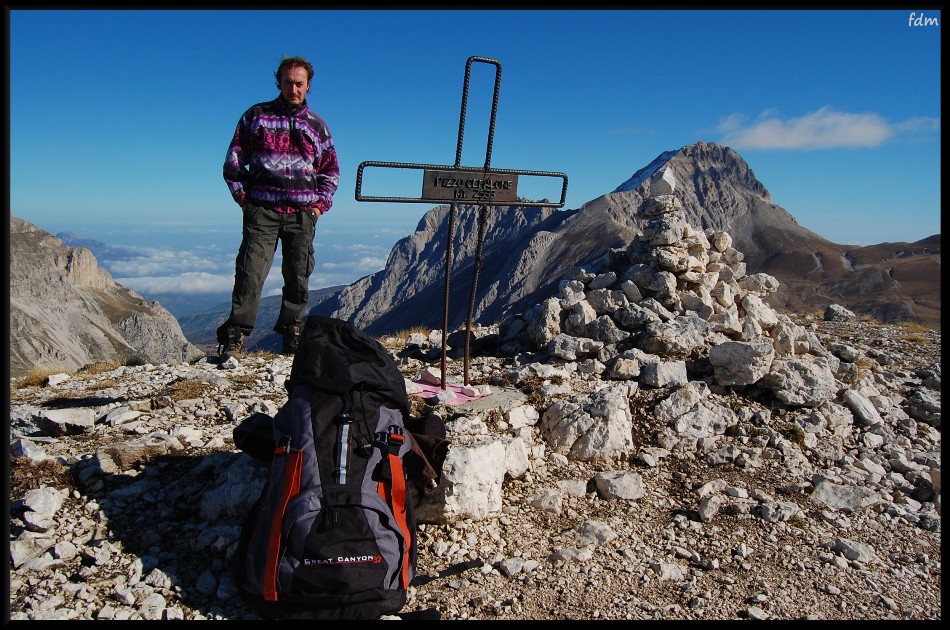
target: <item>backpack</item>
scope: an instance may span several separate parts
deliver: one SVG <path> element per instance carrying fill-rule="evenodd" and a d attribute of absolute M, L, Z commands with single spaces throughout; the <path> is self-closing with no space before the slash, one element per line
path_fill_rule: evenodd
<path fill-rule="evenodd" d="M 415 514 L 407 488 L 406 457 L 414 448 L 406 427 L 410 409 L 404 380 L 389 352 L 376 340 L 342 320 L 313 316 L 307 318 L 287 384 L 289 398 L 271 421 L 269 470 L 260 496 L 245 519 L 231 565 L 235 581 L 246 602 L 263 616 L 280 619 L 373 619 L 397 613 L 406 603 L 407 590 L 415 575 L 418 557 Z M 254 431 L 235 429 L 235 441 L 242 449 L 263 459 L 260 438 L 251 447 L 248 435 L 267 432 L 258 413 L 253 418 Z M 428 487 L 439 479 L 430 468 Z"/>

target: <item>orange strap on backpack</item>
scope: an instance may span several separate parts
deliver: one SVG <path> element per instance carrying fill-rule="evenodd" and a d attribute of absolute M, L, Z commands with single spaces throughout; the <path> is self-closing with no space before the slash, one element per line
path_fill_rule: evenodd
<path fill-rule="evenodd" d="M 408 588 L 410 579 L 409 575 L 410 561 L 411 533 L 407 522 L 406 501 L 407 488 L 406 487 L 405 474 L 399 454 L 400 447 L 405 442 L 405 435 L 393 431 L 402 431 L 397 427 L 391 427 L 388 436 L 389 447 L 388 452 L 388 458 L 391 474 L 391 489 L 389 498 L 382 484 L 380 488 L 380 494 L 391 506 L 398 525 L 403 534 L 406 545 L 401 573 L 402 587 Z"/>

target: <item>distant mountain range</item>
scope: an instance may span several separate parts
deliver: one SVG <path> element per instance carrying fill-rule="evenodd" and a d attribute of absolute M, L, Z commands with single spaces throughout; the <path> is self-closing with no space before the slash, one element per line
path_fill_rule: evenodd
<path fill-rule="evenodd" d="M 673 193 L 684 205 L 688 222 L 696 228 L 728 231 L 736 249 L 744 254 L 747 274 L 765 272 L 780 280 L 780 289 L 768 299 L 772 307 L 789 312 L 820 311 L 833 302 L 885 322 L 916 321 L 933 328 L 940 328 L 940 234 L 912 243 L 888 243 L 859 247 L 833 243 L 799 225 L 792 215 L 776 203 L 739 154 L 723 145 L 700 142 L 664 152 L 613 190 L 573 210 L 511 206 L 492 207 L 488 214 L 472 313 L 475 323 L 492 324 L 523 311 L 557 293 L 561 279 L 576 265 L 591 265 L 617 248 L 625 248 L 642 227 L 641 204 L 655 194 L 653 176 L 663 168 L 672 174 L 677 185 Z M 376 336 L 420 326 L 437 329 L 442 327 L 445 280 L 445 253 L 450 205 L 432 207 L 420 221 L 414 233 L 396 242 L 384 268 L 351 284 L 312 292 L 308 313 L 343 318 Z M 456 212 L 449 303 L 449 326 L 451 331 L 466 324 L 475 265 L 479 207 L 459 205 Z M 215 329 L 228 315 L 230 303 L 226 301 L 178 319 L 183 332 L 191 343 L 207 348 L 215 345 Z M 280 339 L 270 330 L 279 308 L 280 297 L 263 298 L 257 326 L 247 346 L 275 350 Z M 72 239 L 66 232 L 64 241 L 105 251 L 102 243 Z M 109 247 L 110 256 L 135 256 L 134 251 Z"/>
<path fill-rule="evenodd" d="M 579 210 L 557 211 L 549 208 L 495 207 L 489 213 L 473 311 L 475 322 L 492 323 L 527 309 L 558 292 L 558 283 L 574 265 L 590 264 L 614 249 L 628 246 L 644 221 L 639 212 L 642 202 L 651 196 L 651 176 L 662 168 L 669 170 L 677 183 L 673 194 L 683 202 L 690 225 L 729 232 L 736 248 L 744 254 L 748 273 L 766 272 L 781 281 L 780 290 L 771 297 L 771 306 L 787 311 L 816 311 L 833 302 L 885 322 L 917 321 L 938 329 L 940 324 L 940 234 L 914 243 L 890 243 L 861 247 L 835 244 L 799 225 L 792 215 L 772 201 L 771 196 L 737 152 L 717 144 L 701 142 L 663 153 L 611 192 L 584 204 Z M 384 269 L 361 279 L 312 308 L 312 313 L 346 319 L 376 335 L 417 326 L 441 328 L 444 287 L 444 263 L 449 205 L 432 208 L 419 223 L 415 233 L 397 242 Z M 450 286 L 450 331 L 466 322 L 474 264 L 478 207 L 459 205 Z"/>

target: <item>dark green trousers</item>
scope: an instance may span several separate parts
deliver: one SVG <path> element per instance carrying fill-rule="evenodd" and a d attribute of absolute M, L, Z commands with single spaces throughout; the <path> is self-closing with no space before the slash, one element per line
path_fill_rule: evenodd
<path fill-rule="evenodd" d="M 273 330 L 281 333 L 289 325 L 303 323 L 303 313 L 309 298 L 308 281 L 314 267 L 314 252 L 313 243 L 317 218 L 314 212 L 279 213 L 263 207 L 248 205 L 243 209 L 243 237 L 236 260 L 231 312 L 228 320 L 220 329 L 236 325 L 248 336 L 254 328 L 258 313 L 263 285 L 272 265 L 278 242 L 281 244 L 283 285 L 281 309 Z"/>

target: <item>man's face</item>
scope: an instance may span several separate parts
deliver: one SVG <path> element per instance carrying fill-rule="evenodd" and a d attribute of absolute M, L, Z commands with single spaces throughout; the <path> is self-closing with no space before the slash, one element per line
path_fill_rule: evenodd
<path fill-rule="evenodd" d="M 310 87 L 307 72 L 303 67 L 293 66 L 284 69 L 281 84 L 281 92 L 286 101 L 295 106 L 301 105 L 305 99 Z"/>

